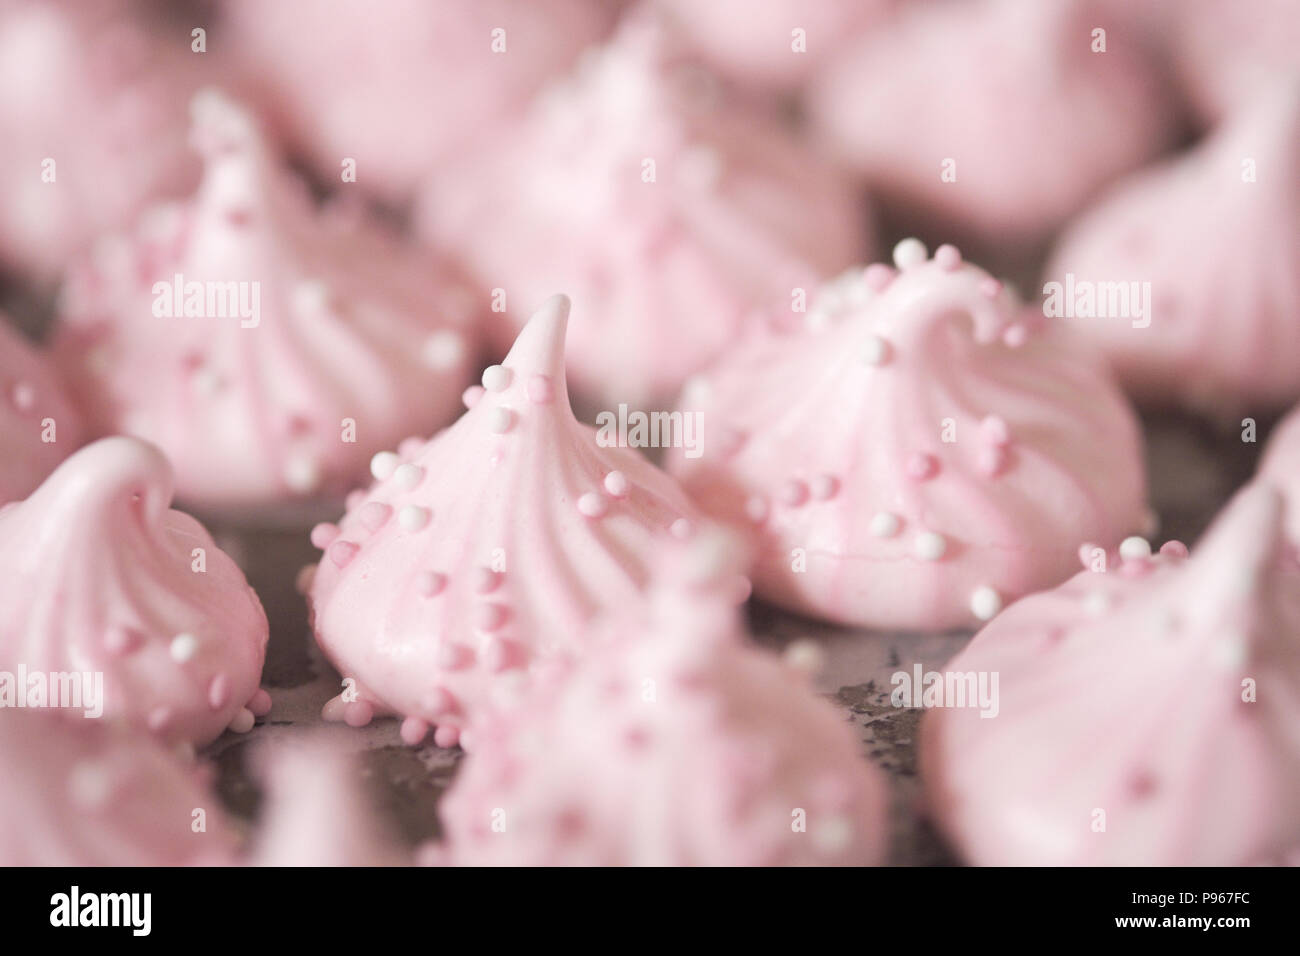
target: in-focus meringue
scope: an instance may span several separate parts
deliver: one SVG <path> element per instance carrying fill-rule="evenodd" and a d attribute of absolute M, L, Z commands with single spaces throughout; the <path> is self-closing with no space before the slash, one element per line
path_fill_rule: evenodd
<path fill-rule="evenodd" d="M 9 328 L 5 315 L 0 314 L 0 504 L 25 497 L 48 475 L 59 462 L 80 445 L 84 430 L 81 417 L 65 394 L 61 383 L 43 355 L 27 344 L 21 335 Z"/>
<path fill-rule="evenodd" d="M 1065 232 L 1045 273 L 1045 281 L 1060 285 L 1061 309 L 1046 301 L 1051 314 L 1064 313 L 1070 323 L 1106 350 L 1128 390 L 1145 400 L 1183 403 L 1206 409 L 1231 408 L 1250 401 L 1282 406 L 1300 397 L 1300 81 L 1261 97 L 1195 150 L 1160 167 L 1141 172 L 1113 190 Z"/>
<path fill-rule="evenodd" d="M 53 280 L 82 248 L 103 231 L 125 227 L 147 202 L 184 193 L 197 182 L 198 164 L 185 146 L 185 103 L 199 82 L 200 56 L 190 53 L 187 36 L 168 37 L 141 22 L 139 4 L 124 0 L 7 0 L 0 4 L 0 218 L 0 263 L 25 271 L 32 279 Z"/>
<path fill-rule="evenodd" d="M 1046 235 L 1109 179 L 1141 164 L 1170 144 L 1176 130 L 1171 109 L 1151 59 L 1120 20 L 1101 25 L 1085 0 L 974 0 L 968 3 L 908 4 L 894 21 L 844 50 L 813 85 L 809 111 L 830 140 L 885 198 L 899 205 L 917 226 L 976 240 L 995 249 L 1024 247 Z M 1106 52 L 1093 52 L 1098 28 L 1106 29 Z"/>
<path fill-rule="evenodd" d="M 1133 865 L 1234 866 L 1271 862 L 1300 845 L 1300 564 L 1283 554 L 1279 495 L 1272 489 L 1253 485 L 1232 501 L 1191 557 L 1174 541 L 1152 556 L 1149 547 L 1129 548 L 1130 556 L 1101 571 L 1101 549 L 1083 555 L 1087 569 L 1054 591 L 1025 598 L 989 625 L 945 669 L 954 675 L 992 674 L 998 677 L 998 715 L 985 720 L 975 708 L 946 707 L 927 713 L 922 726 L 922 767 L 933 812 L 969 862 L 982 865 Z"/>
<path fill-rule="evenodd" d="M 469 4 L 424 0 L 329 0 L 278 0 L 273 5 L 255 0 L 227 0 L 222 10 L 228 43 L 243 59 L 251 84 L 265 93 L 265 108 L 294 148 L 305 153 L 321 176 L 338 184 L 345 160 L 354 160 L 357 186 L 392 201 L 400 200 L 429 172 L 519 112 L 542 82 L 568 68 L 585 46 L 596 41 L 607 31 L 617 5 L 598 0 L 476 0 Z"/>
<path fill-rule="evenodd" d="M 326 552 L 309 585 L 317 641 L 342 675 L 357 685 L 326 706 L 326 715 L 364 724 L 377 709 L 406 716 L 402 736 L 415 743 L 436 723 L 438 743 L 450 746 L 496 692 L 562 649 L 574 647 L 583 624 L 599 610 L 627 603 L 645 582 L 656 535 L 666 531 L 689 535 L 695 512 L 676 483 L 632 449 L 599 446 L 595 430 L 576 421 L 569 404 L 564 371 L 564 335 L 570 304 L 562 295 L 549 300 L 526 326 L 504 362 L 485 371 L 482 388 L 468 392 L 472 406 L 458 422 L 423 445 L 417 440 L 376 456 L 371 467 L 378 482 L 350 497 L 348 511 L 338 525 L 317 525 L 311 540 Z"/>
<path fill-rule="evenodd" d="M 746 644 L 735 608 L 731 544 L 709 529 L 685 548 L 664 543 L 647 597 L 595 623 L 584 655 L 545 675 L 515 707 L 494 715 L 474 737 L 473 749 L 440 806 L 450 862 L 461 865 L 867 865 L 881 862 L 887 846 L 885 785 L 864 756 L 851 724 L 815 694 L 804 672 Z"/>
<path fill-rule="evenodd" d="M 259 688 L 269 629 L 260 601 L 240 570 L 193 517 L 168 507 L 172 499 L 171 470 L 156 448 L 132 438 L 116 437 L 92 443 L 65 461 L 28 499 L 0 508 L 0 581 L 4 581 L 4 616 L 0 623 L 0 669 L 51 679 L 60 673 L 102 682 L 101 712 L 105 718 L 121 718 L 167 742 L 203 745 L 226 729 L 251 730 L 254 715 L 269 710 L 269 699 Z M 82 686 L 76 714 L 96 708 Z"/>
<path fill-rule="evenodd" d="M 344 212 L 317 214 L 302 186 L 279 167 L 251 116 L 218 93 L 208 91 L 195 98 L 193 139 L 206 162 L 205 178 L 193 202 L 152 210 L 133 239 L 104 241 L 94 259 L 75 271 L 66 287 L 56 351 L 101 430 L 134 434 L 158 444 L 173 462 L 181 499 L 208 508 L 232 509 L 293 499 L 338 497 L 361 476 L 374 452 L 446 421 L 454 412 L 474 355 L 468 293 L 405 252 L 372 226 Z"/>
<path fill-rule="evenodd" d="M 222 865 L 233 863 L 237 840 L 202 770 L 181 761 L 150 740 L 107 721 L 64 721 L 47 712 L 5 710 L 0 711 L 0 766 L 4 767 L 4 786 L 0 788 L 0 865 L 92 867 Z"/>
<path fill-rule="evenodd" d="M 606 402 L 644 403 L 670 396 L 688 375 L 723 349 L 754 310 L 791 297 L 823 275 L 861 259 L 868 224 L 858 194 L 814 153 L 801 147 L 774 119 L 728 98 L 710 79 L 682 60 L 655 19 L 635 17 L 607 47 L 586 58 L 574 76 L 546 91 L 521 125 L 505 131 L 493 148 L 431 178 L 417 222 L 434 243 L 456 251 L 485 286 L 496 290 L 493 309 L 502 312 L 497 344 L 504 349 L 536 303 L 558 286 L 574 301 L 568 368 L 574 387 Z"/>
<path fill-rule="evenodd" d="M 844 276 L 813 302 L 805 329 L 756 333 L 701 377 L 682 399 L 685 412 L 702 415 L 709 437 L 703 455 L 692 460 L 673 451 L 669 467 L 704 511 L 733 524 L 752 527 L 760 540 L 754 579 L 756 595 L 781 606 L 836 622 L 875 627 L 928 628 L 968 626 L 1025 593 L 1057 583 L 1069 574 L 1079 544 L 1092 539 L 1109 546 L 1145 524 L 1145 482 L 1138 422 L 1098 357 L 1020 307 L 1011 291 L 945 245 L 930 260 L 922 243 L 910 238 L 894 251 L 898 270 L 880 263 Z"/>

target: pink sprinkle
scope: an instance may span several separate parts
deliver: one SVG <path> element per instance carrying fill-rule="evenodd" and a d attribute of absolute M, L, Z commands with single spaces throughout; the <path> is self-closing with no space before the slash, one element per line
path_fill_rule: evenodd
<path fill-rule="evenodd" d="M 452 671 L 465 669 L 473 663 L 475 656 L 474 651 L 466 645 L 449 642 L 441 644 L 438 653 L 438 663 L 443 669 Z"/>
<path fill-rule="evenodd" d="M 122 626 L 111 626 L 105 634 L 104 643 L 106 648 L 111 654 L 122 655 L 128 654 L 139 646 L 141 638 L 138 632 Z"/>
<path fill-rule="evenodd" d="M 410 746 L 416 746 L 423 742 L 429 731 L 429 723 L 417 717 L 408 717 L 403 720 L 400 730 L 400 736 L 404 743 Z"/>
<path fill-rule="evenodd" d="M 868 288 L 875 292 L 882 292 L 893 280 L 897 274 L 894 268 L 884 263 L 873 263 L 864 270 L 863 278 Z"/>
<path fill-rule="evenodd" d="M 492 593 L 501 583 L 502 575 L 488 567 L 481 567 L 475 570 L 474 585 L 475 591 L 480 594 Z"/>
<path fill-rule="evenodd" d="M 462 394 L 462 401 L 467 409 L 473 408 L 486 391 L 481 385 L 472 385 L 466 389 Z"/>
<path fill-rule="evenodd" d="M 1003 283 L 999 280 L 991 276 L 981 279 L 979 286 L 979 292 L 990 299 L 998 297 L 1003 292 Z"/>
<path fill-rule="evenodd" d="M 548 404 L 554 399 L 554 387 L 550 378 L 545 375 L 537 374 L 530 377 L 526 386 L 526 393 L 529 400 L 535 404 Z"/>
<path fill-rule="evenodd" d="M 685 540 L 690 538 L 694 531 L 694 527 L 691 521 L 685 518 L 679 518 L 671 523 L 669 530 L 671 534 L 679 540 Z"/>
<path fill-rule="evenodd" d="M 1005 468 L 1008 456 L 1004 446 L 993 445 L 979 449 L 976 465 L 980 473 L 987 477 L 994 477 L 1000 474 Z"/>
<path fill-rule="evenodd" d="M 1090 542 L 1086 542 L 1079 547 L 1077 554 L 1081 564 L 1085 570 L 1092 570 L 1093 554 L 1099 547 L 1095 544 Z"/>
<path fill-rule="evenodd" d="M 229 702 L 232 690 L 229 677 L 224 674 L 215 675 L 209 684 L 208 703 L 212 710 L 220 710 Z"/>
<path fill-rule="evenodd" d="M 781 499 L 784 504 L 791 507 L 799 507 L 807 502 L 809 495 L 808 486 L 801 480 L 791 480 L 784 485 L 781 491 Z"/>
<path fill-rule="evenodd" d="M 986 440 L 996 445 L 1002 446 L 1008 444 L 1010 440 L 1009 427 L 1004 419 L 996 415 L 990 415 L 983 419 L 980 426 L 981 435 Z"/>
<path fill-rule="evenodd" d="M 263 717 L 270 713 L 272 706 L 272 700 L 270 694 L 264 689 L 258 688 L 250 698 L 246 705 L 247 709 L 257 717 Z"/>
<path fill-rule="evenodd" d="M 435 689 L 426 696 L 423 701 L 424 708 L 427 712 L 437 716 L 448 714 L 457 710 L 457 700 L 447 689 L 439 687 Z"/>
<path fill-rule="evenodd" d="M 490 672 L 496 673 L 520 667 L 522 663 L 517 646 L 513 643 L 494 636 L 488 643 L 484 651 L 484 661 Z"/>
<path fill-rule="evenodd" d="M 456 746 L 460 739 L 460 729 L 456 727 L 445 725 L 440 725 L 435 731 L 434 740 L 437 747 L 445 749 L 449 749 Z"/>
<path fill-rule="evenodd" d="M 392 507 L 384 503 L 376 501 L 371 501 L 364 505 L 359 514 L 359 518 L 363 526 L 372 534 L 378 531 L 389 519 L 393 512 Z"/>
<path fill-rule="evenodd" d="M 509 610 L 505 605 L 497 603 L 487 603 L 478 606 L 475 611 L 475 624 L 478 629 L 489 632 L 500 629 L 506 622 L 509 616 Z"/>
<path fill-rule="evenodd" d="M 616 498 L 622 498 L 626 496 L 630 487 L 630 483 L 624 474 L 619 471 L 611 471 L 605 476 L 604 483 L 605 490 L 612 496 Z"/>
<path fill-rule="evenodd" d="M 344 722 L 350 726 L 356 728 L 368 725 L 374 717 L 374 709 L 370 703 L 362 700 L 348 702 L 344 709 Z"/>
<path fill-rule="evenodd" d="M 1164 543 L 1159 550 L 1160 555 L 1176 559 L 1184 559 L 1188 557 L 1189 553 L 1189 549 L 1183 542 L 1176 540 L 1171 540 Z"/>
<path fill-rule="evenodd" d="M 834 475 L 823 474 L 814 478 L 811 484 L 812 496 L 818 500 L 827 500 L 833 498 L 839 490 L 839 481 Z"/>
<path fill-rule="evenodd" d="M 28 412 L 34 407 L 36 400 L 36 390 L 30 383 L 20 382 L 14 384 L 11 393 L 11 398 L 14 405 L 19 411 Z"/>
<path fill-rule="evenodd" d="M 1154 564 L 1150 558 L 1128 558 L 1123 561 L 1120 568 L 1121 575 L 1130 578 L 1138 578 L 1147 576 L 1154 568 Z"/>
<path fill-rule="evenodd" d="M 351 562 L 359 551 L 360 547 L 357 543 L 345 540 L 339 540 L 331 544 L 328 550 L 328 554 L 331 560 L 337 567 L 342 568 Z"/>
<path fill-rule="evenodd" d="M 314 548 L 324 550 L 338 537 L 340 530 L 334 523 L 322 522 L 314 526 L 310 533 L 310 541 Z"/>
<path fill-rule="evenodd" d="M 937 249 L 934 255 L 935 262 L 945 271 L 955 271 L 962 262 L 961 252 L 954 245 L 944 244 Z"/>
<path fill-rule="evenodd" d="M 593 492 L 584 493 L 578 500 L 577 507 L 580 513 L 591 518 L 599 518 L 606 513 L 607 506 L 604 498 L 599 493 Z"/>
<path fill-rule="evenodd" d="M 442 592 L 446 584 L 446 576 L 440 573 L 432 571 L 423 571 L 416 577 L 416 587 L 419 594 L 424 597 L 431 598 Z"/>
<path fill-rule="evenodd" d="M 907 475 L 914 480 L 919 481 L 930 480 L 939 473 L 939 463 L 936 457 L 928 453 L 915 453 L 909 460 L 907 466 Z"/>

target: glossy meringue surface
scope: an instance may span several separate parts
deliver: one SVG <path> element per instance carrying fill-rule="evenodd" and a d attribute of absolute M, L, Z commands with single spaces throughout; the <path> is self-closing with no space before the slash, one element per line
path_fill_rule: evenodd
<path fill-rule="evenodd" d="M 59 462 L 79 446 L 85 433 L 83 422 L 46 357 L 9 327 L 5 316 L 0 313 L 0 504 L 26 497 L 53 469 Z"/>
<path fill-rule="evenodd" d="M 563 648 L 573 647 L 582 626 L 598 611 L 629 602 L 644 583 L 656 536 L 668 531 L 689 535 L 695 512 L 676 483 L 633 449 L 600 446 L 594 428 L 578 423 L 569 406 L 564 368 L 564 343 L 569 301 L 558 295 L 547 301 L 525 328 L 503 363 L 484 372 L 482 389 L 471 390 L 472 407 L 451 427 L 424 443 L 414 441 L 374 459 L 375 485 L 354 495 L 340 523 L 317 526 L 311 538 L 325 553 L 310 583 L 310 601 L 317 641 L 345 679 L 355 680 L 355 693 L 332 702 L 325 714 L 364 724 L 376 709 L 406 716 L 404 735 L 417 742 L 436 723 L 439 743 L 451 746 L 496 692 Z"/>
<path fill-rule="evenodd" d="M 699 505 L 714 517 L 751 530 L 759 542 L 754 580 L 757 596 L 785 608 L 843 624 L 885 628 L 924 629 L 970 626 L 1020 596 L 1068 577 L 1079 545 L 1091 539 L 1110 547 L 1145 522 L 1145 478 L 1137 420 L 1101 363 L 1079 344 L 1022 307 L 1003 285 L 945 245 L 930 259 L 920 242 L 905 239 L 894 252 L 898 269 L 879 263 L 830 283 L 810 305 L 801 328 L 765 331 L 748 339 L 696 380 L 683 397 L 682 410 L 702 416 L 707 437 L 703 454 L 693 459 L 672 450 L 668 466 Z"/>
<path fill-rule="evenodd" d="M 688 375 L 725 348 L 753 311 L 863 257 L 867 223 L 861 197 L 840 174 L 799 143 L 772 117 L 736 100 L 682 57 L 670 36 L 652 16 L 627 21 L 610 43 L 589 55 L 571 77 L 545 90 L 519 126 L 506 132 L 487 150 L 429 179 L 416 222 L 431 241 L 455 250 L 503 307 L 497 344 L 509 343 L 536 303 L 559 287 L 575 303 L 568 355 L 572 385 L 600 401 L 637 404 L 667 400 Z"/>
<path fill-rule="evenodd" d="M 1104 349 L 1128 389 L 1146 401 L 1185 404 L 1200 409 L 1235 408 L 1249 402 L 1281 407 L 1300 397 L 1300 85 L 1300 81 L 1259 96 L 1192 151 L 1119 184 L 1064 233 L 1044 274 L 1045 281 L 1063 283 L 1068 273 L 1078 287 L 1106 282 L 1149 287 L 1149 314 L 1141 317 L 1080 315 L 1065 321 Z"/>
<path fill-rule="evenodd" d="M 869 865 L 881 862 L 887 843 L 885 787 L 877 772 L 863 760 L 851 725 L 813 692 L 806 673 L 747 643 L 735 607 L 733 548 L 704 531 L 691 543 L 665 542 L 656 560 L 656 575 L 645 599 L 593 624 L 594 635 L 582 654 L 558 666 L 511 707 L 496 714 L 474 736 L 474 748 L 441 805 L 449 861 L 457 865 L 698 866 L 777 865 Z"/>
<path fill-rule="evenodd" d="M 372 454 L 410 434 L 437 426 L 452 417 L 474 356 L 473 302 L 466 290 L 345 208 L 318 213 L 301 185 L 278 165 L 252 115 L 216 91 L 205 91 L 194 102 L 193 143 L 206 160 L 203 183 L 191 202 L 152 209 L 133 237 L 103 241 L 94 257 L 69 277 L 54 346 L 70 381 L 101 432 L 126 432 L 156 443 L 172 460 L 181 499 L 212 509 L 230 510 L 292 500 L 338 497 L 362 476 Z"/>
<path fill-rule="evenodd" d="M 997 673 L 1000 677 L 998 716 L 985 720 L 973 708 L 936 708 L 923 719 L 921 762 L 933 812 L 969 862 L 986 865 L 1119 865 L 1234 866 L 1274 862 L 1300 844 L 1300 566 L 1286 552 L 1281 531 L 1281 499 L 1275 490 L 1255 485 L 1234 498 L 1189 559 L 1175 542 L 1153 557 L 1148 546 L 1136 548 L 1127 560 L 1110 557 L 1106 571 L 1087 569 L 1059 588 L 1021 600 L 988 625 L 945 669 L 955 673 Z"/>
<path fill-rule="evenodd" d="M 103 719 L 118 719 L 169 744 L 207 744 L 228 727 L 251 730 L 254 712 L 265 713 L 268 704 L 259 686 L 269 629 L 260 601 L 237 566 L 193 517 L 171 509 L 172 481 L 169 465 L 158 449 L 136 439 L 117 437 L 94 442 L 70 457 L 27 499 L 0 508 L 0 581 L 4 581 L 4 616 L 0 624 L 0 668 L 13 673 L 102 675 Z"/>
<path fill-rule="evenodd" d="M 160 196 L 180 196 L 197 182 L 198 164 L 185 145 L 187 96 L 199 85 L 198 59 L 189 57 L 187 37 L 162 37 L 150 31 L 140 16 L 140 4 L 122 0 L 7 0 L 0 4 L 0 156 L 0 264 L 24 269 L 43 282 L 55 279 L 71 259 L 103 231 L 125 227 L 146 204 Z"/>
<path fill-rule="evenodd" d="M 88 867 L 223 865 L 233 862 L 237 841 L 203 772 L 179 760 L 151 741 L 104 720 L 66 721 L 48 712 L 7 711 L 0 713 L 0 764 L 5 770 L 5 784 L 0 790 L 0 864 L 9 867 L 55 866 Z"/>
<path fill-rule="evenodd" d="M 907 4 L 893 21 L 845 48 L 819 76 L 809 96 L 810 113 L 828 141 L 881 192 L 937 232 L 960 235 L 1000 249 L 1037 242 L 1081 206 L 1104 182 L 1152 158 L 1174 141 L 1177 117 L 1151 57 L 1122 19 L 1101 17 L 1083 0 L 1043 3 L 1021 0 L 976 0 L 970 3 Z M 1091 52 L 1090 32 L 1099 27 L 1107 30 L 1105 53 Z"/>

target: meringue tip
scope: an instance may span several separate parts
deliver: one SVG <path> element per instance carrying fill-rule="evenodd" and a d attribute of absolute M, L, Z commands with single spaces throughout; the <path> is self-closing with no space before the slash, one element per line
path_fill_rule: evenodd
<path fill-rule="evenodd" d="M 563 294 L 556 294 L 547 299 L 532 315 L 520 331 L 503 364 L 522 374 L 537 373 L 551 376 L 557 383 L 561 382 L 564 371 L 566 330 L 571 306 L 570 298 Z"/>
<path fill-rule="evenodd" d="M 163 507 L 171 504 L 173 488 L 173 472 L 171 464 L 159 448 L 151 443 L 134 437 L 120 435 L 99 439 L 73 453 L 51 475 L 42 487 L 79 489 L 79 493 L 95 493 L 99 496 L 115 494 L 124 488 L 138 486 L 137 493 L 149 490 L 153 492 L 150 497 Z"/>

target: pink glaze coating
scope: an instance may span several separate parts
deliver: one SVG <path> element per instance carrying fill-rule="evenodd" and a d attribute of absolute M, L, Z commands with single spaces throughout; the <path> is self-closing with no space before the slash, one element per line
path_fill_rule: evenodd
<path fill-rule="evenodd" d="M 318 213 L 301 185 L 279 166 L 249 113 L 212 90 L 195 97 L 193 141 L 206 160 L 203 183 L 191 202 L 152 209 L 135 236 L 103 241 L 92 259 L 72 273 L 65 290 L 55 350 L 100 431 L 130 433 L 157 443 L 173 461 L 180 498 L 207 508 L 233 509 L 248 505 L 337 496 L 362 476 L 372 454 L 414 432 L 438 426 L 452 417 L 475 355 L 471 301 L 464 287 L 409 254 L 368 222 L 342 207 Z"/>
<path fill-rule="evenodd" d="M 193 517 L 171 509 L 172 477 L 167 461 L 155 447 L 135 439 L 118 437 L 96 441 L 68 458 L 29 498 L 0 508 L 0 574 L 5 612 L 0 623 L 0 669 L 15 673 L 102 673 L 104 718 L 120 718 L 168 743 L 206 744 L 230 726 L 249 730 L 268 639 L 268 625 L 260 601 L 237 566 Z"/>
<path fill-rule="evenodd" d="M 85 426 L 45 357 L 8 326 L 6 317 L 0 313 L 0 504 L 25 497 L 70 453 L 81 443 Z"/>
<path fill-rule="evenodd" d="M 709 529 L 685 547 L 671 540 L 661 546 L 653 582 L 644 598 L 594 623 L 583 656 L 558 665 L 510 708 L 494 714 L 474 736 L 474 748 L 440 806 L 450 862 L 459 865 L 869 865 L 881 862 L 887 847 L 887 792 L 880 774 L 865 760 L 851 724 L 815 694 L 806 673 L 747 643 L 734 603 L 735 546 Z"/>
<path fill-rule="evenodd" d="M 0 766 L 4 766 L 4 786 L 0 788 L 0 865 L 89 867 L 223 865 L 233 863 L 237 842 L 204 771 L 171 755 L 154 742 L 107 721 L 64 721 L 45 711 L 0 711 Z"/>
<path fill-rule="evenodd" d="M 1045 282 L 1062 282 L 1072 273 L 1076 284 L 1149 282 L 1150 314 L 1142 319 L 1077 317 L 1066 320 L 1106 350 L 1126 387 L 1144 400 L 1214 409 L 1251 402 L 1282 406 L 1300 397 L 1300 81 L 1262 96 L 1190 153 L 1137 175 L 1117 186 L 1064 233 L 1045 273 Z"/>
<path fill-rule="evenodd" d="M 0 4 L 0 208 L 0 263 L 27 271 L 33 279 L 52 280 L 91 239 L 105 230 L 124 227 L 148 201 L 187 192 L 197 179 L 198 165 L 185 146 L 185 103 L 199 81 L 199 57 L 190 53 L 188 36 L 170 37 L 139 20 L 139 5 L 118 0 L 3 0 Z"/>
<path fill-rule="evenodd" d="M 682 409 L 702 415 L 706 437 L 702 456 L 692 459 L 672 450 L 668 467 L 706 513 L 753 531 L 758 540 L 755 593 L 780 606 L 843 624 L 920 629 L 969 626 L 1022 595 L 1067 577 L 1080 542 L 1094 539 L 1110 546 L 1145 523 L 1145 482 L 1138 422 L 1101 362 L 1079 343 L 1038 323 L 1001 284 L 945 246 L 932 259 L 914 238 L 894 250 L 898 271 L 879 263 L 825 287 L 811 305 L 805 328 L 757 333 L 699 378 L 683 397 Z"/>
<path fill-rule="evenodd" d="M 325 553 L 310 582 L 310 602 L 317 641 L 344 677 L 356 679 L 356 696 L 346 692 L 326 707 L 325 716 L 361 725 L 378 711 L 406 716 L 403 737 L 415 744 L 436 724 L 438 744 L 450 747 L 500 687 L 512 684 L 559 650 L 575 648 L 582 625 L 599 610 L 628 603 L 644 583 L 655 536 L 669 529 L 687 533 L 696 514 L 677 484 L 633 449 L 599 446 L 594 428 L 578 423 L 570 408 L 564 374 L 564 337 L 569 308 L 567 299 L 557 295 L 545 304 L 523 330 L 504 362 L 484 372 L 484 391 L 457 423 L 425 443 L 414 441 L 374 458 L 375 485 L 352 496 L 343 520 L 313 535 Z"/>
<path fill-rule="evenodd" d="M 1099 865 L 1240 866 L 1274 861 L 1300 846 L 1300 567 L 1283 552 L 1280 496 L 1270 488 L 1253 486 L 1237 495 L 1187 560 L 1166 548 L 1153 557 L 1135 553 L 1119 564 L 1111 554 L 1104 573 L 1099 560 L 1056 590 L 1026 598 L 993 621 L 945 669 L 951 673 L 999 674 L 997 716 L 987 720 L 974 708 L 935 708 L 923 718 L 920 761 L 933 813 L 968 861 L 980 865 Z"/>
<path fill-rule="evenodd" d="M 1287 510 L 1286 523 L 1289 537 L 1294 547 L 1300 550 L 1300 407 L 1297 407 L 1274 428 L 1265 447 L 1258 473 L 1259 479 L 1272 485 L 1281 490 L 1286 498 Z"/>
<path fill-rule="evenodd" d="M 360 784 L 357 761 L 337 745 L 320 736 L 268 744 L 258 755 L 263 766 L 262 773 L 269 795 L 269 805 L 260 825 L 258 840 L 249 860 L 252 865 L 287 867 L 358 867 L 399 865 L 405 860 L 376 822 L 375 812 Z"/>
<path fill-rule="evenodd" d="M 572 78 L 547 90 L 521 125 L 504 131 L 493 148 L 431 178 L 416 222 L 433 242 L 455 250 L 485 286 L 505 293 L 497 344 L 503 349 L 528 316 L 527 310 L 557 287 L 566 289 L 575 303 L 568 358 L 573 385 L 602 401 L 637 404 L 667 397 L 697 368 L 724 349 L 753 311 L 861 258 L 867 217 L 857 192 L 769 116 L 727 99 L 725 92 L 682 58 L 654 18 L 633 17 L 606 47 L 586 58 Z"/>
<path fill-rule="evenodd" d="M 422 177 L 482 139 L 486 133 L 516 116 L 544 81 L 568 68 L 587 45 L 597 42 L 610 26 L 617 5 L 603 0 L 475 0 L 471 3 L 419 0 L 276 0 L 225 0 L 222 10 L 223 37 L 242 60 L 250 88 L 263 91 L 266 111 L 293 149 L 306 155 L 321 177 L 338 186 L 345 157 L 356 160 L 356 186 L 393 202 L 405 198 Z"/>
<path fill-rule="evenodd" d="M 748 0 L 655 0 L 685 43 L 721 73 L 739 83 L 774 90 L 795 90 L 847 43 L 884 20 L 897 0 L 764 0 L 759 4 Z"/>
<path fill-rule="evenodd" d="M 829 141 L 883 196 L 907 209 L 920 225 L 1000 247 L 1026 245 L 1041 238 L 1082 205 L 1104 182 L 1146 161 L 1172 142 L 1176 129 L 1173 111 L 1151 59 L 1122 19 L 1099 18 L 1085 0 L 973 0 L 969 3 L 908 4 L 893 23 L 865 35 L 824 70 L 810 94 L 810 113 Z M 1108 27 L 1106 53 L 1092 53 L 1092 29 Z"/>

